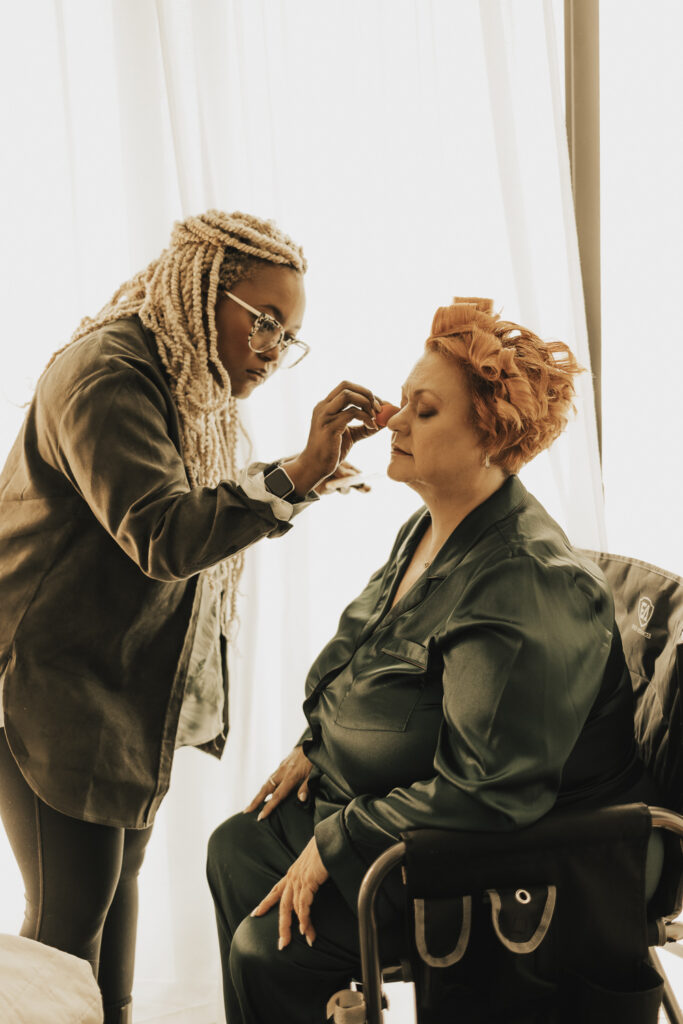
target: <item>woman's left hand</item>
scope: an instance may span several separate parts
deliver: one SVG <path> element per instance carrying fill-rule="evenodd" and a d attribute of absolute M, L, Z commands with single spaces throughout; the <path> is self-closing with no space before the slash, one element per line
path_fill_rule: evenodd
<path fill-rule="evenodd" d="M 356 477 L 361 471 L 356 467 L 347 461 L 343 461 L 332 474 L 315 487 L 315 491 L 320 495 L 337 491 L 341 492 L 342 494 L 349 493 L 351 488 L 363 492 L 368 492 L 372 489 L 366 483 L 359 482 L 345 486 L 330 487 L 329 485 L 335 481 L 341 481 L 347 477 Z"/>
<path fill-rule="evenodd" d="M 254 798 L 244 809 L 244 813 L 252 813 L 259 805 L 263 804 L 257 819 L 260 821 L 269 816 L 272 812 L 289 794 L 294 788 L 298 787 L 297 797 L 304 802 L 308 796 L 308 778 L 313 765 L 303 752 L 303 747 L 299 744 L 280 764 L 260 789 Z"/>
<path fill-rule="evenodd" d="M 278 948 L 282 949 L 288 945 L 291 939 L 292 913 L 298 918 L 300 931 L 305 937 L 309 945 L 313 945 L 316 935 L 310 916 L 310 909 L 316 892 L 329 876 L 320 857 L 314 836 L 285 875 L 252 912 L 252 916 L 261 916 L 279 902 L 279 937 Z"/>

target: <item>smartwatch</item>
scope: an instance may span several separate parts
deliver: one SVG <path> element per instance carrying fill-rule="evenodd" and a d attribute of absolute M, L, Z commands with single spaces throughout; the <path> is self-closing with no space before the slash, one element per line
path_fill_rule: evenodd
<path fill-rule="evenodd" d="M 295 485 L 285 470 L 277 464 L 273 469 L 267 469 L 264 473 L 264 483 L 267 490 L 278 498 L 285 499 L 295 491 Z"/>

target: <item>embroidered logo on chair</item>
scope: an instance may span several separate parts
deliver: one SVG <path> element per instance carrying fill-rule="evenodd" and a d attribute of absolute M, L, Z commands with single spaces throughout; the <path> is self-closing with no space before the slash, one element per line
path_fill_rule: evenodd
<path fill-rule="evenodd" d="M 638 609 L 638 617 L 641 628 L 645 629 L 651 619 L 654 609 L 653 602 L 646 596 L 640 598 Z"/>

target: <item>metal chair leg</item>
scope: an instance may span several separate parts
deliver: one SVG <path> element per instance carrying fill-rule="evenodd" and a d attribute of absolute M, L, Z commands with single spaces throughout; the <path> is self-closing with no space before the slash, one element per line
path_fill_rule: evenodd
<path fill-rule="evenodd" d="M 399 842 L 382 853 L 373 864 L 366 874 L 359 890 L 358 907 L 361 969 L 366 1009 L 366 1024 L 383 1024 L 383 1007 L 378 935 L 375 911 L 375 898 L 384 879 L 391 869 L 401 863 L 406 849 L 405 842 Z"/>

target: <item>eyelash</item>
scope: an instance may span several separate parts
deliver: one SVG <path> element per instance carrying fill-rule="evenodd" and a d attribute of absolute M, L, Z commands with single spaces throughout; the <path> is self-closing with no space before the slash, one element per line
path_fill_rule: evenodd
<path fill-rule="evenodd" d="M 427 412 L 417 413 L 417 418 L 425 419 L 431 417 L 436 414 L 435 409 Z M 402 397 L 400 409 L 402 411 L 405 406 L 409 403 Z"/>

